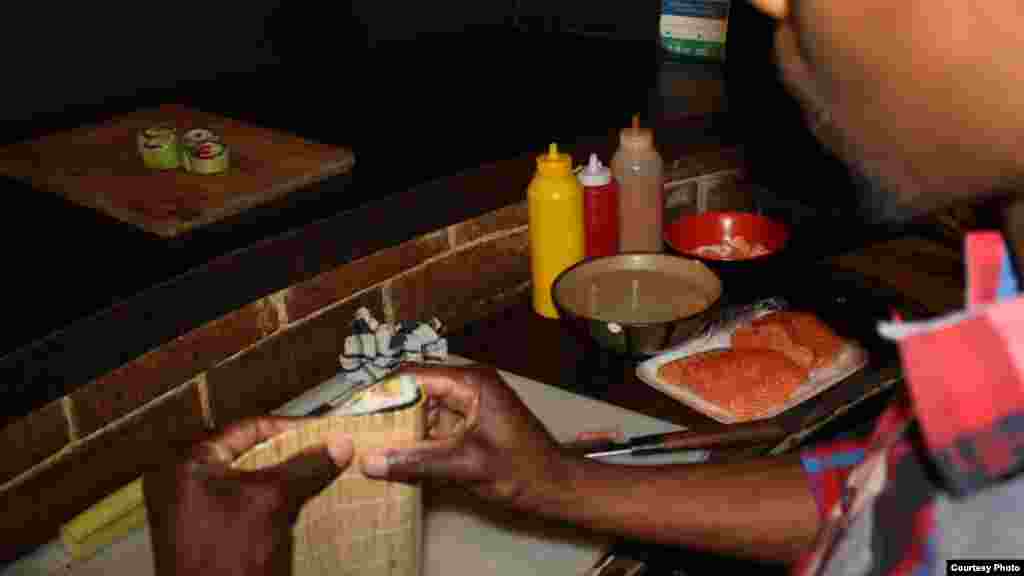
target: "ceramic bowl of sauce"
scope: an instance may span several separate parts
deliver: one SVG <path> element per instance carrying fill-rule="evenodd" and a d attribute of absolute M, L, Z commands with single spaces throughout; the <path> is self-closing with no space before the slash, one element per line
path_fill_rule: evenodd
<path fill-rule="evenodd" d="M 669 254 L 637 252 L 584 260 L 566 270 L 556 278 L 552 287 L 552 296 L 561 321 L 580 337 L 594 341 L 604 348 L 625 355 L 639 357 L 657 354 L 672 343 L 681 341 L 705 327 L 722 296 L 722 283 L 717 274 L 699 261 Z"/>

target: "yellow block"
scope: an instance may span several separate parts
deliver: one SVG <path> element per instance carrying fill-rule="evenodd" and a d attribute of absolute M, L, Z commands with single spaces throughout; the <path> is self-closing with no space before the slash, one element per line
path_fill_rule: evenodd
<path fill-rule="evenodd" d="M 116 491 L 76 517 L 62 527 L 61 538 L 67 551 L 76 560 L 87 559 L 106 546 L 145 524 L 146 514 L 142 489 L 142 479 L 140 478 Z"/>

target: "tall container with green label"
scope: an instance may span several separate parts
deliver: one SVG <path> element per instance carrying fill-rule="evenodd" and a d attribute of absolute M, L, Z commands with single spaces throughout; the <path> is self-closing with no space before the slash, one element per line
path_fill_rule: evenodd
<path fill-rule="evenodd" d="M 724 61 L 726 57 L 726 41 L 730 0 L 662 0 L 662 8 L 659 24 L 659 33 L 662 46 L 670 56 L 686 59 Z"/>

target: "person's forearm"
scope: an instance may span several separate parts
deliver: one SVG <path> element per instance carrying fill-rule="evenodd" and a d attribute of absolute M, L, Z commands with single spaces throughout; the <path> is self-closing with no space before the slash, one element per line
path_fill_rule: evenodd
<path fill-rule="evenodd" d="M 569 459 L 553 483 L 520 502 L 522 506 L 542 515 L 559 518 L 593 529 L 670 545 L 677 545 L 764 560 L 790 562 L 812 543 L 818 527 L 818 515 L 810 489 L 798 460 L 792 456 L 735 463 L 664 466 L 624 466 L 605 464 L 584 459 Z"/>

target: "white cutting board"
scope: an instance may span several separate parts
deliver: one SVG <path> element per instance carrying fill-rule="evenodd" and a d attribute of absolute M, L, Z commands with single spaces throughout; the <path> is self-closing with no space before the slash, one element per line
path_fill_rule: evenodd
<path fill-rule="evenodd" d="M 518 576 L 529 574 L 564 576 L 583 573 L 597 561 L 610 541 L 607 537 L 585 533 L 574 527 L 495 509 L 451 488 L 430 488 L 425 494 L 424 576 L 476 576 L 483 574 Z M 580 432 L 618 427 L 628 435 L 657 433 L 681 429 L 675 425 L 505 372 L 502 376 L 559 441 L 571 440 Z M 55 542 L 1 571 L 2 576 L 56 574 L 72 574 L 84 576 L 153 576 L 148 529 L 143 528 L 109 547 L 87 562 L 70 566 L 61 545 Z M 670 455 L 643 459 L 642 464 L 668 463 L 677 460 Z M 458 357 L 449 357 L 450 363 L 461 364 L 469 361 Z"/>
<path fill-rule="evenodd" d="M 586 533 L 574 527 L 495 509 L 451 489 L 434 489 L 425 495 L 427 505 L 424 550 L 424 576 L 496 574 L 500 575 L 547 574 L 562 576 L 582 574 L 597 561 L 610 542 L 607 537 Z M 502 376 L 559 441 L 573 440 L 578 432 L 619 427 L 628 435 L 654 433 L 678 430 L 678 426 L 502 371 Z M 660 456 L 658 460 L 644 458 L 645 463 L 665 462 L 672 459 Z"/>

